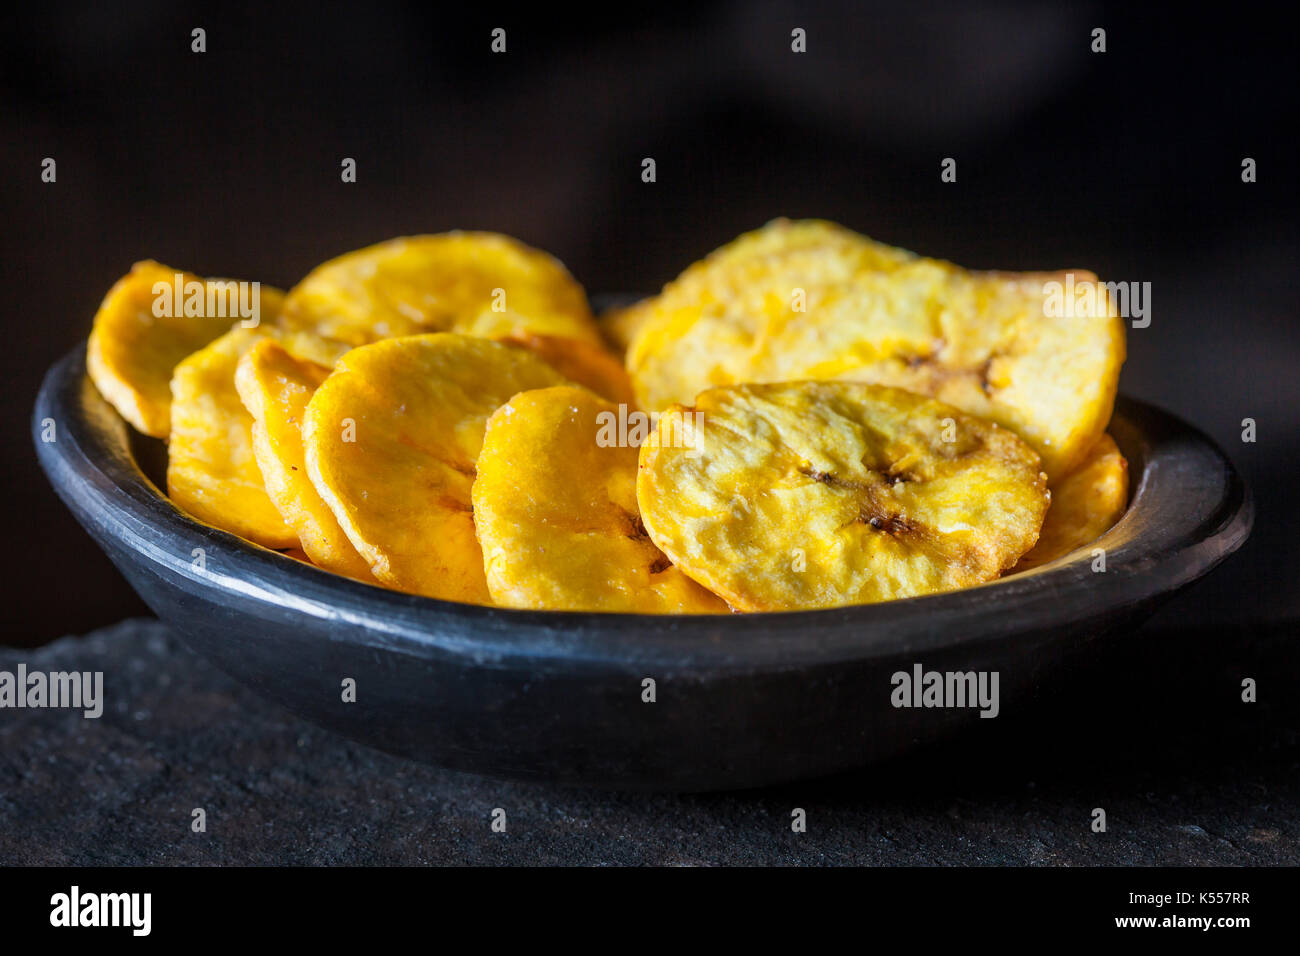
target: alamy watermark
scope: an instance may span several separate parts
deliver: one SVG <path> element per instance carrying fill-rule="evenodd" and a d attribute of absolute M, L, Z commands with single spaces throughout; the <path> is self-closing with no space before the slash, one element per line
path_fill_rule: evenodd
<path fill-rule="evenodd" d="M 917 662 L 910 671 L 897 671 L 891 677 L 891 704 L 895 708 L 979 708 L 981 718 L 995 718 L 1000 711 L 998 671 L 925 671 L 922 665 Z"/>
<path fill-rule="evenodd" d="M 620 403 L 616 412 L 605 410 L 596 415 L 597 432 L 596 441 L 599 447 L 640 447 L 652 433 L 657 433 L 660 447 L 685 449 L 690 456 L 700 455 L 704 423 L 704 412 L 691 412 L 675 409 L 649 414 Z"/>
<path fill-rule="evenodd" d="M 0 708 L 59 708 L 82 709 L 84 718 L 95 719 L 103 714 L 103 672 L 28 671 L 25 664 L 19 663 L 15 672 L 0 671 Z"/>
<path fill-rule="evenodd" d="M 1149 327 L 1151 320 L 1151 282 L 1102 282 L 1089 278 L 1076 279 L 1075 273 L 1066 273 L 1064 282 L 1049 280 L 1042 285 L 1044 315 L 1055 318 L 1089 318 L 1110 315 L 1111 306 L 1119 316 L 1131 320 L 1132 328 L 1139 329 Z"/>
<path fill-rule="evenodd" d="M 154 317 L 194 317 L 239 318 L 243 328 L 256 328 L 260 322 L 260 281 L 213 280 L 201 281 L 194 279 L 187 281 L 182 273 L 176 273 L 171 281 L 163 280 L 155 282 L 151 288 L 154 298 L 152 310 Z"/>
<path fill-rule="evenodd" d="M 67 893 L 57 893 L 51 896 L 50 925 L 54 927 L 118 927 L 131 928 L 133 936 L 148 936 L 151 931 L 151 892 L 103 893 L 82 892 L 79 886 L 73 885 Z"/>

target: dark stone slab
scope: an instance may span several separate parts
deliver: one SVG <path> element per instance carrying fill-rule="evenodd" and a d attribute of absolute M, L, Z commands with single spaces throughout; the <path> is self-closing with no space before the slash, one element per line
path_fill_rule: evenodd
<path fill-rule="evenodd" d="M 848 776 L 759 792 L 671 796 L 570 790 L 482 779 L 407 762 L 330 735 L 265 702 L 187 651 L 160 623 L 142 618 L 30 652 L 0 649 L 0 670 L 103 670 L 106 707 L 97 721 L 68 710 L 0 709 L 0 864 L 1054 864 L 1300 864 L 1300 715 L 1294 698 L 1300 675 L 1295 627 L 1200 633 L 1149 631 L 1126 652 L 1076 668 L 1068 682 L 1048 688 L 1028 718 L 984 721 L 959 741 Z M 1240 702 L 1241 677 L 1259 680 L 1259 703 Z M 1090 831 L 1092 808 L 1107 810 L 1107 833 Z M 791 833 L 791 810 L 807 810 L 807 833 Z M 191 833 L 191 810 L 206 809 L 207 832 Z M 506 810 L 507 832 L 490 831 L 493 808 Z"/>

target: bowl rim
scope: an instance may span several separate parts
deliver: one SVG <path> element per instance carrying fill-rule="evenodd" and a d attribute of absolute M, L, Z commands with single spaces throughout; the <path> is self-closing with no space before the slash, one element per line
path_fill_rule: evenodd
<path fill-rule="evenodd" d="M 1251 531 L 1254 509 L 1251 493 L 1225 454 L 1200 430 L 1149 403 L 1119 395 L 1109 430 L 1130 462 L 1130 503 L 1118 523 L 1083 549 L 1031 570 L 967 589 L 880 603 L 827 609 L 718 615 L 665 615 L 508 609 L 458 603 L 394 591 L 333 574 L 202 523 L 178 509 L 144 473 L 133 452 L 130 427 L 101 396 L 86 374 L 84 341 L 50 367 L 38 394 L 31 422 L 38 458 L 57 493 L 106 551 L 110 538 L 156 575 L 222 603 L 250 602 L 265 616 L 309 615 L 338 625 L 339 640 L 423 657 L 453 655 L 491 666 L 527 659 L 533 666 L 656 666 L 662 669 L 706 666 L 724 671 L 787 670 L 956 647 L 1004 637 L 1023 625 L 1039 627 L 1102 616 L 1111 609 L 1148 602 L 1199 577 L 1242 545 Z M 1092 572 L 1093 548 L 1106 549 L 1106 573 Z M 54 420 L 56 440 L 42 441 L 43 424 Z M 192 549 L 202 544 L 206 566 L 196 567 Z"/>

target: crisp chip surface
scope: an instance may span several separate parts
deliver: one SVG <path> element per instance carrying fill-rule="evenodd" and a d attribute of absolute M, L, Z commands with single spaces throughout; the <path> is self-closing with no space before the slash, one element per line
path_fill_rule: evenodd
<path fill-rule="evenodd" d="M 268 496 L 253 448 L 251 428 L 253 419 L 240 400 L 234 380 L 240 357 L 264 336 L 260 330 L 236 327 L 178 364 L 172 379 L 171 433 L 168 444 L 167 484 L 169 497 L 182 509 L 207 523 L 275 550 L 299 546 L 298 538 Z"/>
<path fill-rule="evenodd" d="M 616 320 L 631 337 L 626 359 L 642 407 L 653 410 L 691 402 L 698 391 L 715 385 L 812 379 L 843 379 L 889 385 L 926 394 L 1012 429 L 1038 451 L 1049 476 L 1065 475 L 1080 460 L 1108 424 L 1124 353 L 1124 328 L 1100 286 L 1091 286 L 1100 296 L 1091 316 L 1053 315 L 1052 282 L 1066 283 L 1063 274 L 978 273 L 890 248 L 827 223 L 793 223 L 781 220 L 741 237 L 685 271 L 658 296 L 634 307 Z M 1096 277 L 1079 270 L 1073 281 L 1081 288 Z"/>
<path fill-rule="evenodd" d="M 601 441 L 602 429 L 617 418 L 618 408 L 581 387 L 559 386 L 519 393 L 489 418 L 473 489 L 473 505 L 489 591 L 497 605 L 520 608 L 653 613 L 722 613 L 729 610 L 724 602 L 681 573 L 651 541 L 640 520 L 636 496 L 638 448 Z"/>
<path fill-rule="evenodd" d="M 604 347 L 582 340 L 532 334 L 516 334 L 499 340 L 525 348 L 544 360 L 569 380 L 584 386 L 604 398 L 630 408 L 635 408 L 635 399 L 630 379 L 621 363 Z"/>
<path fill-rule="evenodd" d="M 171 381 L 174 368 L 184 359 L 225 333 L 240 318 L 238 290 L 231 299 L 230 286 L 225 280 L 206 280 L 153 261 L 139 262 L 110 289 L 97 312 L 87 348 L 87 370 L 96 387 L 128 422 L 142 433 L 158 438 L 168 437 L 171 421 Z M 272 320 L 281 308 L 283 292 L 258 284 L 258 321 Z M 203 285 L 202 304 L 186 295 L 186 286 L 193 282 Z M 166 297 L 159 310 L 174 313 L 160 316 L 153 314 L 159 295 Z M 174 290 L 180 275 L 181 302 L 178 310 Z M 246 293 L 247 304 L 252 305 L 252 287 Z"/>
<path fill-rule="evenodd" d="M 302 549 L 314 564 L 361 580 L 374 581 L 366 562 L 361 558 L 308 477 L 301 428 L 311 396 L 330 373 L 331 367 L 296 357 L 280 343 L 268 338 L 257 342 L 239 359 L 235 379 L 238 394 L 251 418 L 252 449 L 270 499 L 302 544 Z M 311 354 L 328 354 L 328 347 L 313 346 L 297 337 L 290 343 Z"/>
<path fill-rule="evenodd" d="M 445 333 L 387 339 L 348 352 L 314 394 L 307 407 L 303 434 L 309 478 L 358 552 L 381 582 L 402 590 L 442 599 L 490 604 L 481 551 L 475 533 L 470 493 L 488 416 L 518 392 L 564 383 L 562 376 L 530 352 L 485 339 Z"/>
<path fill-rule="evenodd" d="M 788 610 L 874 602 L 949 590 L 993 580 L 1035 543 L 1049 501 L 1037 454 L 1011 432 L 930 399 L 892 388 L 838 381 L 718 387 L 699 394 L 694 408 L 673 408 L 661 414 L 656 431 L 641 449 L 637 493 L 644 524 L 655 543 L 684 572 L 740 610 Z"/>
<path fill-rule="evenodd" d="M 283 323 L 290 328 L 302 328 L 358 346 L 389 337 L 438 332 L 452 332 L 495 338 L 527 333 L 583 339 L 597 345 L 601 341 L 582 288 L 557 259 L 506 236 L 481 232 L 455 232 L 398 238 L 346 254 L 318 266 L 290 291 L 284 307 Z"/>
<path fill-rule="evenodd" d="M 1128 490 L 1128 465 L 1110 434 L 1103 434 L 1090 450 L 1082 464 L 1052 487 L 1052 498 L 1038 542 L 1020 561 L 1012 571 L 1020 571 L 1051 562 L 1093 542 L 1118 521 L 1127 506 Z"/>

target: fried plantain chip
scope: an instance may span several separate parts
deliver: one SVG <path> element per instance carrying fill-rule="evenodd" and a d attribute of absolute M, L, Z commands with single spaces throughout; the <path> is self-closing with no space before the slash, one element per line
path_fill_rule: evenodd
<path fill-rule="evenodd" d="M 811 275 L 847 277 L 863 270 L 888 271 L 916 259 L 913 253 L 872 240 L 833 222 L 818 219 L 794 220 L 779 218 L 759 229 L 743 234 L 690 266 L 664 289 L 665 297 L 680 297 L 681 302 L 730 298 L 737 289 L 765 281 L 773 269 L 783 269 Z"/>
<path fill-rule="evenodd" d="M 581 340 L 531 334 L 515 334 L 500 340 L 528 349 L 561 373 L 565 378 L 587 387 L 598 395 L 619 404 L 635 408 L 635 400 L 630 379 L 622 365 L 605 347 Z"/>
<path fill-rule="evenodd" d="M 183 509 L 204 522 L 276 550 L 299 546 L 298 538 L 269 498 L 254 453 L 251 434 L 252 418 L 240 400 L 235 384 L 235 371 L 242 355 L 264 336 L 260 330 L 236 327 L 178 364 L 172 377 L 171 432 L 168 445 L 167 485 L 169 497 Z"/>
<path fill-rule="evenodd" d="M 601 340 L 582 288 L 557 259 L 506 236 L 481 232 L 454 232 L 441 234 L 398 238 L 346 254 L 317 267 L 288 293 L 282 323 L 291 328 L 302 328 L 359 346 L 388 337 L 447 331 L 496 338 L 527 333 L 575 338 L 598 344 Z"/>
<path fill-rule="evenodd" d="M 626 359 L 642 408 L 655 409 L 691 401 L 697 391 L 715 385 L 807 379 L 843 379 L 895 386 L 926 394 L 1012 429 L 1038 451 L 1049 476 L 1064 475 L 1080 460 L 1108 424 L 1124 353 L 1124 327 L 1093 275 L 1074 272 L 1076 287 L 1090 286 L 1096 297 L 1086 316 L 1067 308 L 1054 309 L 1054 282 L 1065 284 L 1064 274 L 973 273 L 946 263 L 890 248 L 828 223 L 778 221 L 740 238 L 685 271 L 657 297 L 632 308 L 641 312 L 618 320 L 632 334 Z"/>
<path fill-rule="evenodd" d="M 483 552 L 487 584 L 494 602 L 504 607 L 652 613 L 724 613 L 726 604 L 677 570 L 648 537 L 639 517 L 636 495 L 638 449 L 601 440 L 602 427 L 617 417 L 617 407 L 581 387 L 559 386 L 520 393 L 496 411 L 488 421 L 472 492 L 475 522 Z"/>
<path fill-rule="evenodd" d="M 642 519 L 653 541 L 687 574 L 740 610 L 788 610 L 873 602 L 950 590 L 994 579 L 1035 543 L 1049 501 L 1038 455 L 1011 432 L 928 398 L 888 387 L 839 382 L 798 382 L 715 388 L 699 394 L 694 407 L 665 410 L 641 451 L 637 491 Z"/>
<path fill-rule="evenodd" d="M 240 316 L 240 305 L 258 306 L 257 321 L 273 319 L 281 307 L 283 292 L 257 284 L 258 297 L 226 280 L 204 280 L 152 261 L 139 262 L 113 286 L 98 309 L 88 344 L 86 361 L 88 373 L 100 392 L 130 424 L 143 433 L 160 439 L 168 436 L 170 427 L 171 383 L 173 371 L 182 360 L 224 334 Z"/>
<path fill-rule="evenodd" d="M 601 314 L 597 319 L 597 324 L 606 342 L 621 355 L 625 355 L 631 343 L 635 338 L 642 324 L 652 313 L 653 299 L 646 299 L 636 303 L 609 309 Z"/>
<path fill-rule="evenodd" d="M 639 345 L 640 353 L 656 352 L 661 342 L 702 318 L 692 310 L 703 306 L 706 313 L 726 303 L 736 302 L 765 283 L 770 286 L 780 273 L 790 280 L 797 276 L 843 277 L 865 270 L 888 270 L 914 257 L 906 251 L 880 244 L 829 221 L 777 219 L 760 229 L 745 233 L 692 265 L 664 288 L 660 295 L 608 310 L 600 316 L 598 324 L 606 338 L 630 359 L 644 329 L 651 328 L 649 341 Z M 697 390 L 693 385 L 707 369 L 721 377 L 711 384 L 731 384 L 729 366 L 738 364 L 725 355 L 723 364 L 713 367 L 707 355 L 699 355 L 694 367 L 682 369 L 678 375 L 667 365 L 645 371 L 645 398 L 664 404 L 674 400 L 689 401 Z M 746 334 L 737 335 L 720 322 L 707 329 L 741 354 L 748 340 Z M 764 289 L 744 306 L 760 313 L 767 306 L 768 292 Z M 789 305 L 795 284 L 781 296 Z"/>
<path fill-rule="evenodd" d="M 375 581 L 366 562 L 361 558 L 308 477 L 301 428 L 309 400 L 332 368 L 296 357 L 281 344 L 269 338 L 257 342 L 239 359 L 234 381 L 240 398 L 251 417 L 251 438 L 254 455 L 264 481 L 266 493 L 286 523 L 293 529 L 312 563 L 359 580 Z M 319 355 L 321 350 L 297 338 L 290 344 Z"/>
<path fill-rule="evenodd" d="M 276 324 L 262 328 L 267 337 L 276 342 L 297 360 L 308 362 L 330 370 L 343 355 L 353 347 L 345 342 L 328 338 L 306 330 L 287 329 Z"/>
<path fill-rule="evenodd" d="M 1126 461 L 1110 434 L 1103 434 L 1090 450 L 1082 464 L 1051 487 L 1052 498 L 1038 542 L 1013 568 L 1012 573 L 1046 564 L 1094 541 L 1115 524 L 1127 506 L 1128 486 L 1128 469 Z"/>
<path fill-rule="evenodd" d="M 358 552 L 381 582 L 396 588 L 436 598 L 490 604 L 481 551 L 475 533 L 470 493 L 487 418 L 517 392 L 564 383 L 563 377 L 531 352 L 492 341 L 447 332 L 383 340 L 347 353 L 308 403 L 303 434 L 309 478 Z"/>

